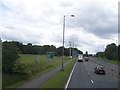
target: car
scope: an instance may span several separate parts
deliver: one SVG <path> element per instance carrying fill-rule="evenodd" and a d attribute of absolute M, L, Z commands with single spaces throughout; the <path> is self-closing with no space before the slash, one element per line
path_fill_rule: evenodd
<path fill-rule="evenodd" d="M 78 62 L 82 62 L 83 60 L 83 56 L 84 55 L 80 54 L 78 56 Z"/>
<path fill-rule="evenodd" d="M 89 57 L 84 57 L 85 61 L 89 61 Z"/>
<path fill-rule="evenodd" d="M 95 72 L 97 74 L 105 74 L 105 70 L 103 66 L 99 66 L 95 67 L 94 73 Z"/>

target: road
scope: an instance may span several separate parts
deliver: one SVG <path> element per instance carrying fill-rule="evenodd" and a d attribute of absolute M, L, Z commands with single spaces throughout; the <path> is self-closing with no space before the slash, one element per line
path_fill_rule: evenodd
<path fill-rule="evenodd" d="M 119 66 L 118 68 L 118 65 L 113 64 L 109 63 L 109 60 L 105 59 L 101 60 L 97 60 L 97 59 L 93 57 L 92 59 L 91 57 L 92 60 L 98 62 L 96 63 L 103 64 L 105 66 L 110 67 L 115 70 L 118 70 Z"/>
<path fill-rule="evenodd" d="M 107 72 L 106 73 L 105 75 L 99 75 L 94 73 L 94 68 L 99 65 L 91 60 L 90 59 L 87 63 L 86 61 L 81 62 L 77 62 L 77 63 L 74 70 L 72 77 L 69 83 L 68 88 L 118 88 L 118 78 L 114 76 Z"/>
<path fill-rule="evenodd" d="M 96 59 L 98 58 L 93 57 L 89 59 L 91 59 L 91 60 L 99 64 L 100 65 L 104 66 L 106 70 L 112 74 L 117 77 L 120 77 L 119 75 L 120 71 L 120 67 L 118 65 L 109 63 L 109 60 L 105 59 L 101 60 Z"/>

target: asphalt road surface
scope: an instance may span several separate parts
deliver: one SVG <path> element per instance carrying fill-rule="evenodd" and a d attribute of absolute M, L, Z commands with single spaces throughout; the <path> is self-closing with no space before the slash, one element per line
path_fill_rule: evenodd
<path fill-rule="evenodd" d="M 89 58 L 96 62 L 103 65 L 104 66 L 106 66 L 112 68 L 113 70 L 117 70 L 118 72 L 118 67 L 119 69 L 118 65 L 113 64 L 109 63 L 109 60 L 105 59 L 101 60 L 97 60 L 97 58 L 93 57 L 91 58 Z"/>
<path fill-rule="evenodd" d="M 101 75 L 94 73 L 94 68 L 99 65 L 97 64 L 91 60 L 90 59 L 87 63 L 86 61 L 81 62 L 77 62 L 77 63 L 74 70 L 72 77 L 68 86 L 68 88 L 118 88 L 118 78 L 114 76 L 107 72 L 106 73 L 105 75 Z"/>

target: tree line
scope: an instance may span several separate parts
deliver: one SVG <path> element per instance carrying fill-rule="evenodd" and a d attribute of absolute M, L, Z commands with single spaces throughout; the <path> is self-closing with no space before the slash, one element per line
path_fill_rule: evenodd
<path fill-rule="evenodd" d="M 19 53 L 24 54 L 34 54 L 45 55 L 47 51 L 48 52 L 54 52 L 55 54 L 55 56 L 62 56 L 62 51 L 63 47 L 61 46 L 57 48 L 53 45 L 42 45 L 44 46 L 37 45 L 33 45 L 30 43 L 29 43 L 26 45 L 24 45 L 24 44 L 17 41 L 12 41 L 10 42 L 7 41 L 3 42 L 3 44 L 4 46 L 4 43 L 9 44 L 10 44 L 10 43 L 15 45 L 15 46 L 19 52 Z M 70 48 L 64 48 L 64 52 L 65 50 L 64 54 L 65 56 L 69 56 L 70 52 Z M 72 50 L 76 51 L 80 54 L 84 53 L 76 48 L 72 48 Z"/>
<path fill-rule="evenodd" d="M 98 57 L 106 58 L 110 60 L 120 60 L 120 53 L 119 55 L 120 49 L 120 45 L 117 46 L 115 43 L 111 43 L 113 44 L 108 44 L 106 47 L 104 52 L 97 52 L 96 55 Z"/>
<path fill-rule="evenodd" d="M 46 53 L 47 52 L 54 52 L 55 54 L 55 56 L 62 56 L 62 51 L 63 47 L 59 47 L 57 48 L 53 45 L 42 45 L 44 46 L 37 45 L 33 45 L 30 43 L 29 43 L 26 45 L 24 45 L 24 44 L 17 41 L 6 41 L 2 42 L 2 70 L 3 72 L 11 74 L 12 73 L 21 73 L 26 75 L 30 74 L 26 72 L 25 69 L 26 66 L 24 64 L 20 63 L 21 62 L 17 59 L 20 57 L 20 54 L 30 54 L 45 55 Z M 69 48 L 64 48 L 65 52 L 64 53 L 65 56 L 69 56 L 70 50 Z M 84 53 L 76 48 L 72 48 L 72 50 L 74 50 L 78 52 L 79 53 Z"/>

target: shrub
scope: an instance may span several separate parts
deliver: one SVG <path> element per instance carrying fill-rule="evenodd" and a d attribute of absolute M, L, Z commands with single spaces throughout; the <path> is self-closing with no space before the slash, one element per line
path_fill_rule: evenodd
<path fill-rule="evenodd" d="M 30 76 L 31 76 L 32 71 L 28 69 L 28 65 L 20 62 L 21 61 L 17 61 L 14 65 L 13 72 L 16 73 L 23 74 L 29 77 Z"/>
<path fill-rule="evenodd" d="M 12 73 L 13 72 L 12 68 L 13 70 L 14 65 L 19 57 L 19 53 L 17 48 L 16 47 L 13 43 L 5 42 L 2 44 L 2 70 L 3 72 Z"/>

